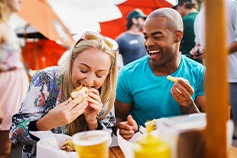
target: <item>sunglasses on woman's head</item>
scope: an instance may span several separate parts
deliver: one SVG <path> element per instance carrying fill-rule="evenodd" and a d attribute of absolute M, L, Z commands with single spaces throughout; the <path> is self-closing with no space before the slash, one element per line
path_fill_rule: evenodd
<path fill-rule="evenodd" d="M 106 45 L 114 51 L 117 51 L 118 47 L 118 46 L 117 42 L 110 38 L 105 36 L 103 36 L 95 32 L 89 31 L 88 31 L 84 33 L 80 39 L 76 44 L 76 45 L 82 40 L 103 40 Z"/>

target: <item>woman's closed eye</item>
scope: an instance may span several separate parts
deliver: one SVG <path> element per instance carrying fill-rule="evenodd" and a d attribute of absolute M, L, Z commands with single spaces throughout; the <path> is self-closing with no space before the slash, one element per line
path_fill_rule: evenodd
<path fill-rule="evenodd" d="M 96 73 L 96 76 L 99 78 L 104 78 L 102 77 L 106 76 L 106 72 L 98 72 L 100 73 Z"/>

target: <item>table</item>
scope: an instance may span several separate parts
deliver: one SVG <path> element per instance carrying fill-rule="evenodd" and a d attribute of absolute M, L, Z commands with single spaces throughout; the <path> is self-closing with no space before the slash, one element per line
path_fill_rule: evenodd
<path fill-rule="evenodd" d="M 228 158 L 237 158 L 237 148 L 235 147 L 230 147 L 228 150 Z"/>
<path fill-rule="evenodd" d="M 109 158 L 125 158 L 124 154 L 122 152 L 119 146 L 115 146 L 117 147 L 110 147 L 109 156 Z M 230 147 L 228 150 L 228 158 L 237 158 L 237 148 L 235 147 Z"/>
<path fill-rule="evenodd" d="M 114 146 L 116 147 L 110 147 L 109 156 L 109 158 L 125 158 L 125 157 L 119 146 Z"/>

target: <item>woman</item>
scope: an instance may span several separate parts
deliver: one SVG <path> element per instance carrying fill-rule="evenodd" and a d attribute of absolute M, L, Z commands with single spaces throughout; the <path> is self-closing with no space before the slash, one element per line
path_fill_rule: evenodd
<path fill-rule="evenodd" d="M 115 98 L 115 94 L 117 75 L 116 57 L 117 47 L 117 43 L 94 32 L 86 32 L 72 48 L 64 59 L 60 66 L 47 68 L 34 76 L 30 84 L 28 92 L 19 112 L 13 116 L 13 123 L 11 127 L 10 138 L 13 143 L 24 143 L 22 157 L 36 157 L 36 153 L 35 146 L 38 139 L 30 134 L 29 131 L 46 130 L 50 130 L 54 133 L 65 133 L 71 135 L 81 131 L 101 129 L 104 130 L 111 130 L 115 125 L 115 118 L 112 109 Z M 81 85 L 85 85 L 89 89 L 88 98 L 78 104 L 78 101 L 84 96 L 80 95 L 72 100 L 70 94 L 75 88 Z"/>
<path fill-rule="evenodd" d="M 0 97 L 0 108 L 2 112 L 3 116 L 3 120 L 0 126 L 0 143 L 1 141 L 0 150 L 0 158 L 5 158 L 10 153 L 11 147 L 11 142 L 9 139 L 9 135 L 10 127 L 12 123 L 12 116 L 18 111 L 27 91 L 27 88 L 29 83 L 28 78 L 21 59 L 21 48 L 19 42 L 15 33 L 13 29 L 8 24 L 9 20 L 13 13 L 18 12 L 20 5 L 20 0 L 0 0 Z"/>

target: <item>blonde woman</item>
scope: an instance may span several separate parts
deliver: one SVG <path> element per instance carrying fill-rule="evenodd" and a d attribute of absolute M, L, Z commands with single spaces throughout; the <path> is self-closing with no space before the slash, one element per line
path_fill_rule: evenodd
<path fill-rule="evenodd" d="M 13 14 L 19 10 L 20 6 L 20 0 L 0 0 L 0 97 L 0 108 L 2 111 L 3 116 L 3 120 L 0 126 L 0 143 L 1 141 L 0 150 L 0 158 L 5 158 L 10 153 L 11 147 L 11 142 L 9 139 L 9 135 L 10 127 L 12 123 L 12 115 L 18 111 L 27 91 L 27 88 L 29 83 L 28 78 L 21 59 L 21 48 L 17 37 L 14 31 L 8 23 L 10 18 Z"/>
<path fill-rule="evenodd" d="M 36 157 L 36 153 L 35 146 L 38 139 L 28 133 L 29 131 L 50 130 L 54 133 L 65 133 L 71 135 L 80 131 L 93 130 L 111 130 L 115 125 L 115 119 L 113 109 L 115 94 L 117 75 L 116 52 L 117 54 L 117 43 L 111 39 L 108 38 L 94 32 L 85 32 L 82 36 L 71 49 L 60 66 L 47 68 L 34 76 L 30 84 L 28 92 L 19 112 L 13 116 L 13 123 L 11 127 L 10 138 L 14 143 L 22 143 L 24 144 L 22 157 Z M 75 88 L 80 86 L 85 85 L 89 90 L 88 97 L 78 104 L 78 101 L 82 99 L 83 95 L 80 95 L 74 99 L 71 99 L 70 94 Z"/>

